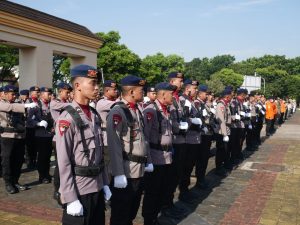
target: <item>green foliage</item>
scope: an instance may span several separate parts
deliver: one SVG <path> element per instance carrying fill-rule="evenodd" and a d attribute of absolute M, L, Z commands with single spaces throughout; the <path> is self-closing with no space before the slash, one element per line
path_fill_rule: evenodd
<path fill-rule="evenodd" d="M 184 69 L 184 60 L 183 58 L 179 56 L 174 54 L 172 55 L 165 56 L 161 53 L 157 53 L 156 55 L 150 56 L 146 56 L 142 61 L 139 72 L 140 72 L 141 77 L 146 78 L 148 83 L 153 84 L 164 81 L 166 80 L 167 76 L 170 72 L 177 71 L 183 71 Z"/>
<path fill-rule="evenodd" d="M 226 68 L 233 64 L 235 60 L 234 56 L 228 55 L 219 55 L 221 56 L 216 56 L 210 59 L 208 58 L 198 59 L 200 58 L 195 58 L 190 62 L 186 63 L 186 68 L 185 72 L 186 76 L 196 79 L 201 83 L 204 83 L 205 81 L 210 79 L 211 74 L 212 74 L 219 71 L 224 68 Z"/>
<path fill-rule="evenodd" d="M 99 37 L 104 41 L 103 46 L 98 50 L 97 65 L 98 68 L 102 68 L 106 79 L 113 79 L 119 81 L 124 75 L 130 74 L 137 75 L 138 73 L 141 62 L 141 60 L 138 55 L 134 53 L 125 45 L 119 43 L 121 36 L 120 38 L 119 32 L 111 31 L 107 33 L 100 32 L 95 34 Z"/>
<path fill-rule="evenodd" d="M 217 77 L 212 77 L 211 79 L 206 81 L 206 83 L 210 91 L 212 91 L 215 95 L 219 96 L 221 94 L 225 87 L 221 80 Z"/>
<path fill-rule="evenodd" d="M 243 81 L 243 75 L 236 73 L 231 69 L 225 68 L 223 69 L 222 69 L 218 72 L 214 73 L 211 77 L 212 80 L 220 80 L 223 85 L 226 86 L 231 86 L 235 89 L 236 89 L 242 85 Z"/>
<path fill-rule="evenodd" d="M 0 79 L 2 80 L 11 76 L 13 76 L 12 75 L 11 71 L 13 67 L 18 65 L 19 63 L 19 53 L 17 48 L 9 47 L 11 46 L 0 45 L 0 69 L 1 67 L 0 74 Z"/>
<path fill-rule="evenodd" d="M 53 85 L 55 88 L 58 81 L 68 82 L 70 79 L 70 59 L 63 56 L 58 55 L 54 55 L 53 58 Z"/>

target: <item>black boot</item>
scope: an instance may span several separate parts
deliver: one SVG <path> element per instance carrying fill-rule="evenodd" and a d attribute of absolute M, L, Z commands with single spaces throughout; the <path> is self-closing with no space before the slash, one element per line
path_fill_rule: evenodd
<path fill-rule="evenodd" d="M 12 194 L 14 194 L 19 192 L 17 188 L 13 185 L 10 183 L 6 183 L 5 187 L 7 192 L 7 193 Z"/>

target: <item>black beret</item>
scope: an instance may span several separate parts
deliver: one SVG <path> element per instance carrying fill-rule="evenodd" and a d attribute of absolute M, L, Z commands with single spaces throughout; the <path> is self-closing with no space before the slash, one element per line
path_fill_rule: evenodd
<path fill-rule="evenodd" d="M 29 91 L 31 92 L 32 91 L 40 91 L 40 88 L 37 86 L 34 86 L 30 87 Z"/>
<path fill-rule="evenodd" d="M 118 85 L 117 84 L 115 81 L 111 80 L 105 80 L 103 86 L 106 87 L 110 87 L 114 88 Z"/>
<path fill-rule="evenodd" d="M 184 81 L 184 85 L 194 85 L 198 86 L 199 84 L 199 82 L 195 80 L 187 79 Z"/>
<path fill-rule="evenodd" d="M 57 86 L 57 89 L 61 89 L 72 90 L 72 87 L 68 84 L 64 82 L 60 82 Z"/>
<path fill-rule="evenodd" d="M 207 85 L 199 85 L 198 90 L 198 91 L 203 92 L 208 92 L 208 88 Z"/>
<path fill-rule="evenodd" d="M 163 82 L 156 84 L 155 88 L 157 91 L 164 90 L 170 91 L 174 91 L 178 88 L 177 87 L 167 82 Z"/>
<path fill-rule="evenodd" d="M 222 93 L 222 96 L 231 95 L 231 92 L 233 92 L 229 89 L 227 89 L 225 88 Z"/>
<path fill-rule="evenodd" d="M 168 78 L 184 78 L 184 75 L 180 72 L 170 72 L 172 73 L 168 74 Z"/>
<path fill-rule="evenodd" d="M 29 95 L 29 90 L 25 89 L 20 91 L 20 95 Z"/>
<path fill-rule="evenodd" d="M 146 80 L 136 76 L 132 75 L 129 75 L 120 80 L 120 84 L 123 86 L 145 86 L 146 82 Z"/>
<path fill-rule="evenodd" d="M 3 87 L 3 91 L 6 92 L 17 92 L 18 90 L 19 89 L 15 86 L 11 85 L 7 85 Z"/>
<path fill-rule="evenodd" d="M 52 90 L 53 89 L 45 87 L 41 87 L 40 91 L 43 92 L 50 92 L 51 94 Z"/>
<path fill-rule="evenodd" d="M 97 72 L 98 72 L 96 68 L 95 67 L 83 64 L 76 66 L 72 68 L 70 73 L 72 78 L 75 77 L 81 77 L 92 78 L 96 78 L 97 80 Z"/>
<path fill-rule="evenodd" d="M 147 92 L 156 92 L 157 91 L 155 87 L 151 86 L 150 86 L 148 87 L 147 88 Z"/>

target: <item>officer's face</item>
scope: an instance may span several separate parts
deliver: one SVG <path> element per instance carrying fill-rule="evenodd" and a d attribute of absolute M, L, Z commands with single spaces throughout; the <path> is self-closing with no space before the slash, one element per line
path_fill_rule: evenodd
<path fill-rule="evenodd" d="M 143 101 L 144 89 L 144 87 L 140 86 L 136 87 L 135 86 L 132 90 L 132 97 L 133 95 L 136 102 L 140 102 Z"/>
<path fill-rule="evenodd" d="M 8 93 L 4 93 L 4 95 L 7 101 L 12 102 L 14 102 L 16 99 L 16 94 L 13 92 L 6 92 Z"/>
<path fill-rule="evenodd" d="M 157 97 L 157 93 L 155 92 L 148 92 L 147 94 L 147 98 L 148 96 L 151 101 L 155 101 L 156 97 Z"/>
<path fill-rule="evenodd" d="M 61 89 L 60 92 L 60 99 L 62 100 L 66 100 L 70 97 L 69 96 L 70 91 L 66 89 Z"/>
<path fill-rule="evenodd" d="M 31 91 L 31 97 L 35 98 L 39 98 L 40 94 L 40 92 L 38 91 Z"/>
<path fill-rule="evenodd" d="M 26 101 L 28 98 L 28 96 L 26 95 L 20 95 L 20 98 L 24 101 Z"/>
<path fill-rule="evenodd" d="M 172 79 L 171 79 L 170 83 L 173 85 L 177 86 L 177 89 L 178 91 L 181 90 L 181 89 L 183 85 L 183 78 L 174 78 Z"/>
<path fill-rule="evenodd" d="M 173 91 L 166 91 L 164 92 L 165 104 L 168 105 L 172 105 L 173 103 Z"/>
<path fill-rule="evenodd" d="M 115 98 L 117 98 L 118 94 L 118 91 L 116 87 L 110 87 L 112 88 L 108 88 L 106 94 L 107 92 L 108 97 Z"/>
<path fill-rule="evenodd" d="M 79 78 L 77 83 L 76 81 L 76 89 L 81 93 L 82 97 L 84 97 L 90 100 L 92 100 L 96 99 L 99 92 L 99 89 L 97 79 L 94 79 L 82 77 L 80 79 Z"/>
<path fill-rule="evenodd" d="M 203 101 L 206 101 L 207 99 L 207 93 L 205 92 L 199 92 L 198 94 L 199 98 Z"/>
<path fill-rule="evenodd" d="M 45 100 L 46 101 L 50 101 L 51 99 L 51 93 L 49 92 L 42 92 L 41 95 L 41 99 Z"/>

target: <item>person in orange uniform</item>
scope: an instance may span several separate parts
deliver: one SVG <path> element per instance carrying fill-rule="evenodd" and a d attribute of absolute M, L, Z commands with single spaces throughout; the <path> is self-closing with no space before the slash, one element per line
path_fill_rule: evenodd
<path fill-rule="evenodd" d="M 280 102 L 280 117 L 279 124 L 285 123 L 284 122 L 284 116 L 286 112 L 286 104 L 284 100 L 282 99 Z"/>
<path fill-rule="evenodd" d="M 274 125 L 274 123 L 276 112 L 276 105 L 274 104 L 274 100 L 272 96 L 271 97 L 270 96 L 266 102 L 266 112 L 265 116 L 266 126 L 266 136 L 270 136 L 273 131 L 272 129 Z"/>

